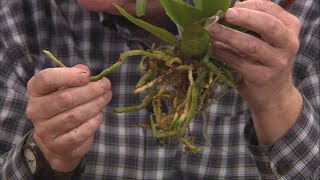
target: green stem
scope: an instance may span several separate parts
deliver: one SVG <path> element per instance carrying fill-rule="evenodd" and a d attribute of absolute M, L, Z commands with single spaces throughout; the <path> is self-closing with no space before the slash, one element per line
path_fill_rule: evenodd
<path fill-rule="evenodd" d="M 137 111 L 143 109 L 150 103 L 153 98 L 153 97 L 155 94 L 154 90 L 153 92 L 152 90 L 144 99 L 142 103 L 140 104 L 127 107 L 118 107 L 113 109 L 113 111 L 117 113 L 130 112 Z"/>
<path fill-rule="evenodd" d="M 149 88 L 153 87 L 154 85 L 160 82 L 161 82 L 162 78 L 162 77 L 162 76 L 155 79 L 148 83 L 147 84 L 135 89 L 134 92 L 134 94 L 137 94 L 142 92 Z"/>
<path fill-rule="evenodd" d="M 176 112 L 174 115 L 174 116 L 171 123 L 170 130 L 173 130 L 178 119 L 179 114 Z"/>
<path fill-rule="evenodd" d="M 47 50 L 43 50 L 43 51 L 50 59 L 51 60 L 57 65 L 60 67 L 66 68 L 64 67 L 66 67 L 63 63 L 53 56 L 51 52 Z"/>
<path fill-rule="evenodd" d="M 162 138 L 173 137 L 177 136 L 177 133 L 173 131 L 171 131 L 167 132 L 157 133 L 158 134 L 154 135 L 154 137 L 159 139 Z"/>
<path fill-rule="evenodd" d="M 197 148 L 197 147 L 193 145 L 184 138 L 183 137 L 179 137 L 180 142 L 181 142 L 187 146 L 189 150 L 190 149 L 193 153 L 195 153 L 199 152 L 202 148 Z"/>
<path fill-rule="evenodd" d="M 151 53 L 146 51 L 140 50 L 129 50 L 131 51 L 127 51 L 121 54 L 119 59 L 118 62 L 117 62 L 108 68 L 103 71 L 99 74 L 95 76 L 91 76 L 90 79 L 90 81 L 96 81 L 102 78 L 108 74 L 112 72 L 118 68 L 122 63 L 123 65 L 124 60 L 128 57 L 133 56 L 146 56 L 151 57 L 154 55 Z"/>
<path fill-rule="evenodd" d="M 136 88 L 143 87 L 141 86 L 145 85 L 146 81 L 152 77 L 153 73 L 153 72 L 150 68 L 147 72 L 147 73 L 144 74 L 138 82 L 136 86 Z"/>
<path fill-rule="evenodd" d="M 134 56 L 146 56 L 150 58 L 159 59 L 163 61 L 166 61 L 170 59 L 171 57 L 163 53 L 163 54 L 156 52 L 157 53 L 152 53 L 147 51 L 141 50 L 129 50 L 131 51 L 127 51 L 121 54 L 119 60 L 114 64 L 108 68 L 103 71 L 99 74 L 95 76 L 91 76 L 90 79 L 90 81 L 95 81 L 99 80 L 108 74 L 112 72 L 118 68 L 124 61 L 127 57 Z M 51 60 L 60 67 L 67 67 L 62 63 L 56 58 L 48 51 L 47 50 L 43 50 L 43 51 L 50 59 Z"/>

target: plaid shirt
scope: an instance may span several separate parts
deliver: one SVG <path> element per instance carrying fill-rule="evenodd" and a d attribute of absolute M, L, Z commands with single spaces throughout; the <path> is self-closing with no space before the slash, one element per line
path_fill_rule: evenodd
<path fill-rule="evenodd" d="M 137 112 L 116 114 L 111 111 L 112 107 L 126 106 L 139 103 L 143 97 L 132 94 L 137 81 L 141 75 L 136 70 L 138 62 L 138 58 L 129 58 L 119 69 L 108 76 L 112 83 L 113 99 L 103 111 L 105 119 L 95 135 L 95 140 L 91 149 L 86 155 L 86 167 L 82 177 L 86 179 L 246 179 L 319 179 L 320 106 L 319 12 L 319 0 L 298 0 L 289 10 L 301 20 L 302 28 L 300 36 L 300 50 L 297 56 L 293 71 L 295 84 L 303 95 L 304 101 L 303 111 L 296 124 L 282 137 L 274 144 L 270 146 L 258 146 L 252 122 L 249 108 L 236 91 L 232 91 L 227 94 L 218 102 L 210 106 L 206 114 L 200 114 L 191 122 L 191 130 L 195 138 L 195 145 L 205 147 L 197 154 L 185 154 L 182 145 L 174 142 L 163 144 L 153 138 L 149 129 L 144 129 L 136 126 L 137 123 L 149 123 L 148 112 L 143 110 Z M 117 32 L 117 23 L 110 26 L 103 26 L 99 20 L 99 13 L 89 12 L 79 8 L 75 0 L 62 1 L 46 0 L 1 0 L 0 17 L 0 152 L 0 179 L 32 179 L 26 163 L 21 152 L 21 147 L 28 133 L 32 128 L 32 124 L 26 119 L 25 110 L 27 103 L 26 83 L 36 73 L 46 68 L 56 66 L 42 53 L 42 49 L 48 49 L 68 66 L 80 63 L 88 65 L 93 75 L 116 62 L 121 52 L 131 49 L 139 48 L 138 43 L 131 43 L 130 36 Z M 202 123 L 204 115 L 208 120 L 206 124 Z M 205 128 L 207 139 L 202 135 Z"/>

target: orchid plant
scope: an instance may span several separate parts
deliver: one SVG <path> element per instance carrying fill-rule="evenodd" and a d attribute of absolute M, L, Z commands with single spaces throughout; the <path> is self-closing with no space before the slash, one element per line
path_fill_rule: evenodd
<path fill-rule="evenodd" d="M 121 7 L 115 4 L 114 5 L 121 14 L 133 23 L 148 31 L 166 43 L 166 45 L 154 45 L 147 50 L 130 50 L 122 53 L 116 63 L 99 74 L 91 77 L 91 81 L 98 80 L 117 69 L 124 61 L 128 56 L 142 56 L 141 60 L 138 66 L 138 70 L 144 74 L 138 82 L 134 91 L 135 94 L 145 92 L 146 96 L 140 104 L 127 107 L 118 107 L 113 109 L 114 112 L 119 113 L 137 111 L 145 108 L 151 105 L 153 112 L 150 116 L 150 124 L 139 124 L 140 127 L 146 128 L 150 128 L 154 138 L 163 140 L 174 139 L 185 145 L 185 151 L 196 153 L 202 149 L 195 146 L 193 137 L 189 125 L 193 118 L 201 112 L 204 112 L 211 103 L 218 100 L 221 95 L 228 90 L 236 87 L 233 77 L 233 71 L 218 61 L 211 53 L 212 49 L 207 28 L 212 24 L 220 20 L 230 5 L 230 0 L 193 0 L 194 6 L 187 3 L 182 0 L 160 0 L 161 4 L 169 17 L 176 25 L 179 31 L 179 36 L 175 35 L 164 29 L 153 25 L 142 20 L 139 17 L 143 16 L 147 0 L 136 0 L 136 16 L 131 15 Z M 62 63 L 55 58 L 49 51 L 44 51 L 49 57 L 61 67 L 65 67 Z M 217 94 L 212 93 L 219 88 L 221 93 Z M 164 103 L 167 108 L 163 108 Z"/>

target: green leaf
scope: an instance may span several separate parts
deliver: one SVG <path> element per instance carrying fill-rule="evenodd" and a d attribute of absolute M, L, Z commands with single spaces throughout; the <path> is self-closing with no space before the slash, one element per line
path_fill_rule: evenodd
<path fill-rule="evenodd" d="M 186 27 L 182 33 L 181 46 L 181 48 L 182 54 L 188 57 L 193 58 L 197 58 L 202 57 L 206 54 L 209 44 L 209 35 L 208 33 L 201 25 L 197 24 L 193 24 L 191 25 Z"/>
<path fill-rule="evenodd" d="M 179 0 L 160 0 L 161 3 L 165 10 L 167 14 L 174 23 L 179 25 L 183 27 L 185 27 L 193 23 L 194 22 L 199 20 L 205 17 L 205 14 L 195 7 L 183 1 Z"/>
<path fill-rule="evenodd" d="M 173 34 L 166 30 L 153 25 L 144 21 L 134 17 L 127 12 L 122 8 L 119 6 L 115 4 L 113 4 L 122 15 L 135 24 L 144 29 L 148 31 L 160 39 L 172 45 L 177 46 L 179 45 L 179 42 Z"/>
<path fill-rule="evenodd" d="M 145 12 L 145 8 L 146 6 L 147 0 L 136 0 L 136 15 L 139 17 L 144 16 Z"/>
<path fill-rule="evenodd" d="M 209 17 L 215 14 L 220 10 L 223 12 L 226 12 L 230 5 L 230 0 L 193 0 L 194 4 L 195 4 L 196 8 L 200 9 L 201 12 L 207 17 Z"/>

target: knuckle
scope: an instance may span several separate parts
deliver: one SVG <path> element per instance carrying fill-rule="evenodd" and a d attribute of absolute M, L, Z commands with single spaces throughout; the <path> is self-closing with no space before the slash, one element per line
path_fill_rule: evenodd
<path fill-rule="evenodd" d="M 33 88 L 32 85 L 33 87 L 32 83 L 33 84 L 32 82 L 34 81 L 35 77 L 34 75 L 27 83 L 27 91 L 29 95 Z"/>
<path fill-rule="evenodd" d="M 292 23 L 297 29 L 300 29 L 301 27 L 301 23 L 299 19 L 295 16 L 291 17 L 293 18 Z"/>
<path fill-rule="evenodd" d="M 285 69 L 288 67 L 289 63 L 287 59 L 286 58 L 278 61 L 278 66 L 280 70 Z"/>
<path fill-rule="evenodd" d="M 72 130 L 70 134 L 70 143 L 76 146 L 80 144 L 81 144 L 82 140 L 81 134 L 80 134 L 81 132 L 80 131 L 75 129 L 76 130 Z"/>
<path fill-rule="evenodd" d="M 76 109 L 73 109 L 67 113 L 67 120 L 69 120 L 65 123 L 69 124 L 70 127 L 73 127 L 78 124 L 84 119 L 84 115 L 83 114 L 79 109 L 75 108 Z"/>
<path fill-rule="evenodd" d="M 275 58 L 275 62 L 277 62 L 276 66 L 272 69 L 270 73 L 277 74 L 283 72 L 285 70 L 286 70 L 291 67 L 291 62 L 288 55 L 286 53 L 280 52 L 278 56 L 276 57 Z"/>
<path fill-rule="evenodd" d="M 256 0 L 255 3 L 255 8 L 256 6 L 257 10 L 264 11 L 266 10 L 268 5 L 267 1 L 261 0 Z"/>
<path fill-rule="evenodd" d="M 63 107 L 61 108 L 72 107 L 74 103 L 72 94 L 70 92 L 66 91 L 62 91 L 60 92 L 59 92 L 57 96 L 57 100 L 58 106 Z"/>
<path fill-rule="evenodd" d="M 49 136 L 48 134 L 48 130 L 46 126 L 37 126 L 36 128 L 35 126 L 35 131 L 36 133 L 43 143 L 47 145 L 50 144 Z"/>
<path fill-rule="evenodd" d="M 289 42 L 288 44 L 289 48 L 289 53 L 292 54 L 296 54 L 298 52 L 300 45 L 298 38 L 294 38 L 290 41 Z"/>
<path fill-rule="evenodd" d="M 29 120 L 34 121 L 32 120 L 36 119 L 37 115 L 37 111 L 35 107 L 34 109 L 34 106 L 28 105 L 26 109 L 26 115 Z"/>
<path fill-rule="evenodd" d="M 267 21 L 268 25 L 269 29 L 268 28 L 268 33 L 273 33 L 278 31 L 279 29 L 279 27 L 280 23 L 279 25 L 279 20 L 275 18 L 271 18 Z"/>
<path fill-rule="evenodd" d="M 279 18 L 284 20 L 283 22 L 286 26 L 294 29 L 294 31 L 299 31 L 301 27 L 301 23 L 298 17 L 295 16 L 285 11 L 283 11 L 279 16 L 281 17 Z"/>
<path fill-rule="evenodd" d="M 40 83 L 44 86 L 50 86 L 51 84 L 51 79 L 49 75 L 48 76 L 49 71 L 52 71 L 52 68 L 47 68 L 49 69 L 45 69 L 41 71 L 37 74 L 35 76 L 35 81 L 39 82 L 40 85 Z"/>
<path fill-rule="evenodd" d="M 256 54 L 261 45 L 261 43 L 255 38 L 253 37 L 249 39 L 248 42 L 248 48 L 247 46 L 248 50 L 248 53 L 252 54 Z"/>
<path fill-rule="evenodd" d="M 286 25 L 294 28 L 300 29 L 301 25 L 301 23 L 299 19 L 295 16 L 291 14 L 286 13 L 288 12 L 283 12 L 285 13 L 281 16 L 284 16 L 284 19 L 287 19 Z"/>

